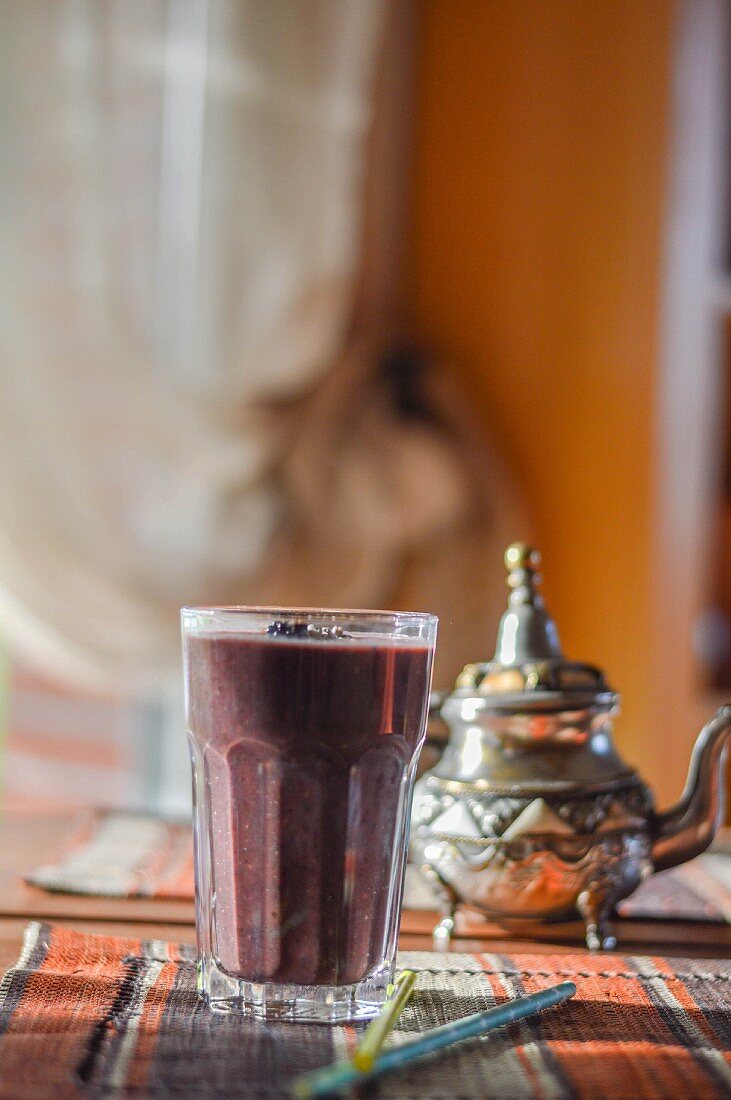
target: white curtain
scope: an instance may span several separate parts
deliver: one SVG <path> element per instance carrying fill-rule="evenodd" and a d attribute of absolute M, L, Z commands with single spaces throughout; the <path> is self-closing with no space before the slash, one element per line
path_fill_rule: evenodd
<path fill-rule="evenodd" d="M 158 674 L 161 659 L 176 647 L 174 609 L 190 598 L 234 597 L 243 580 L 256 570 L 281 518 L 284 501 L 272 469 L 283 448 L 276 420 L 257 407 L 266 399 L 296 397 L 332 364 L 340 350 L 353 290 L 363 140 L 369 121 L 369 82 L 382 14 L 381 0 L 249 0 L 7 0 L 2 5 L 1 261 L 2 399 L 0 406 L 0 614 L 14 642 L 64 675 L 102 676 L 125 684 Z"/>
<path fill-rule="evenodd" d="M 418 552 L 458 528 L 496 484 L 497 470 L 468 469 L 461 433 L 399 417 L 374 379 L 371 350 L 349 338 L 356 279 L 366 142 L 371 120 L 374 63 L 384 26 L 384 4 L 375 0 L 0 0 L 3 31 L 0 37 L 0 326 L 0 629 L 33 660 L 66 679 L 146 691 L 178 663 L 178 607 L 191 602 L 280 602 L 378 606 L 394 595 Z M 440 592 L 407 584 L 404 592 L 439 610 Z M 454 587 L 479 584 L 480 570 L 452 577 Z M 451 399 L 434 383 L 432 398 L 446 410 Z M 497 526 L 498 542 L 517 533 Z"/>

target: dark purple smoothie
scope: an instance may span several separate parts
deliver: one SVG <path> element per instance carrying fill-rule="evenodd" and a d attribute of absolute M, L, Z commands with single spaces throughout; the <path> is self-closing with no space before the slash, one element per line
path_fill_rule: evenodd
<path fill-rule="evenodd" d="M 343 985 L 360 982 L 382 961 L 400 898 L 404 836 L 408 818 L 408 773 L 424 731 L 431 658 L 430 648 L 411 642 L 326 637 L 315 639 L 261 635 L 193 634 L 187 640 L 191 733 L 202 760 L 210 834 L 214 905 L 214 953 L 222 970 L 254 982 Z"/>

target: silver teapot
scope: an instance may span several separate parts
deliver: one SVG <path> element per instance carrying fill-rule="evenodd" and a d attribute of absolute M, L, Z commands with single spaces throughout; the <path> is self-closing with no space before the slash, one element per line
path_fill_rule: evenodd
<path fill-rule="evenodd" d="M 494 660 L 465 666 L 452 693 L 434 696 L 433 709 L 450 727 L 450 738 L 440 760 L 416 785 L 412 812 L 411 857 L 439 889 L 445 913 L 435 931 L 435 946 L 445 948 L 454 927 L 454 911 L 460 902 L 469 904 L 501 924 L 583 917 L 588 948 L 595 950 L 617 945 L 607 923 L 615 903 L 633 892 L 646 875 L 687 861 L 707 848 L 724 817 L 724 766 L 727 738 L 731 728 L 731 706 L 722 706 L 700 733 L 693 751 L 686 786 L 679 802 L 665 813 L 656 812 L 649 786 L 617 755 L 611 728 L 620 701 L 598 668 L 564 659 L 556 629 L 538 589 L 539 554 L 524 543 L 514 543 L 505 554 L 510 592 L 508 608 L 500 623 Z"/>

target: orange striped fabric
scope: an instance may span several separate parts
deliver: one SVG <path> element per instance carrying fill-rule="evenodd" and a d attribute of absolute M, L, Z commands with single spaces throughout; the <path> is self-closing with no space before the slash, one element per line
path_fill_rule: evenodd
<path fill-rule="evenodd" d="M 412 952 L 401 955 L 400 964 L 418 971 L 417 989 L 399 1023 L 395 1042 L 442 1023 L 569 978 L 577 982 L 577 997 L 567 1004 L 456 1047 L 381 1082 L 375 1095 L 410 1100 L 451 1097 L 480 1100 L 512 1098 L 571 1098 L 575 1100 L 725 1098 L 731 1094 L 731 961 L 617 955 L 533 954 L 510 955 Z M 28 927 L 21 957 L 0 983 L 0 1099 L 5 1100 L 68 1100 L 84 1097 L 157 1098 L 168 1097 L 285 1098 L 293 1076 L 343 1056 L 357 1040 L 354 1028 L 260 1023 L 208 1012 L 196 993 L 192 949 L 161 942 L 87 935 L 68 929 L 35 924 Z"/>

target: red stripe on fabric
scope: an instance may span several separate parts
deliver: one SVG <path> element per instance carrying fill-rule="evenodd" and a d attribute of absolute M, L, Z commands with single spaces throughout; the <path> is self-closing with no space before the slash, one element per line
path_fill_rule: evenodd
<path fill-rule="evenodd" d="M 118 770 L 128 762 L 120 746 L 109 738 L 98 742 L 51 735 L 19 729 L 15 727 L 8 735 L 6 743 L 6 754 L 11 755 L 18 753 L 42 760 L 52 767 L 55 762 L 69 762 L 86 764 L 97 767 Z"/>
<path fill-rule="evenodd" d="M 357 1047 L 361 1037 L 352 1025 L 345 1025 L 343 1028 L 346 1050 L 349 1057 L 351 1056 Z"/>
<path fill-rule="evenodd" d="M 97 1024 L 111 1010 L 124 972 L 123 959 L 126 954 L 140 954 L 141 944 L 139 940 L 84 935 L 68 929 L 53 927 L 47 954 L 40 968 L 29 975 L 20 1002 L 11 1016 L 2 1044 L 3 1091 L 6 1097 L 32 1096 L 36 1100 L 70 1100 L 82 1095 L 74 1083 L 76 1069 Z"/>
<path fill-rule="evenodd" d="M 591 1043 L 577 1043 L 553 1041 L 551 1051 L 573 1081 L 581 1100 L 606 1100 L 607 1096 L 630 1097 L 634 1100 L 653 1100 L 658 1097 L 701 1097 L 705 1100 L 726 1100 L 708 1075 L 688 1051 L 679 1046 L 667 1046 L 643 1042 Z"/>
<path fill-rule="evenodd" d="M 516 1044 L 515 1053 L 523 1071 L 524 1083 L 530 1084 L 534 1091 L 540 1083 L 520 1044 Z M 489 985 L 497 1004 L 505 1002 L 508 998 L 508 994 L 503 983 L 504 975 L 485 972 L 484 976 Z M 474 957 L 480 961 L 479 955 Z M 538 1096 L 543 1095 L 539 1091 Z"/>
<path fill-rule="evenodd" d="M 47 697 L 51 700 L 56 697 L 76 703 L 83 707 L 90 700 L 96 704 L 108 704 L 114 706 L 124 705 L 122 699 L 117 695 L 96 687 L 91 693 L 83 693 L 65 683 L 47 676 L 40 676 L 25 666 L 18 664 L 13 664 L 11 671 L 11 685 L 13 689 L 27 691 L 36 696 Z"/>
<path fill-rule="evenodd" d="M 173 962 L 164 964 L 154 985 L 148 990 L 142 1009 L 142 1014 L 134 1053 L 130 1061 L 125 1087 L 131 1089 L 142 1089 L 147 1085 L 166 1005 L 178 973 L 178 968 Z"/>
<path fill-rule="evenodd" d="M 8 791 L 3 792 L 2 801 L 3 810 L 7 813 L 16 814 L 53 814 L 61 812 L 67 812 L 78 805 L 78 801 L 74 802 L 69 796 L 56 799 L 45 796 Z"/>

